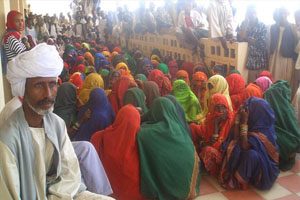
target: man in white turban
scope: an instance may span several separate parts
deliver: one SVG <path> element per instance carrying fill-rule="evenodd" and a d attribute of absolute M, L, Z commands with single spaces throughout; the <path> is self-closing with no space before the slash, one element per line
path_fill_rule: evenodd
<path fill-rule="evenodd" d="M 112 198 L 87 192 L 85 185 L 81 183 L 81 175 L 78 160 L 66 131 L 66 127 L 64 121 L 56 115 L 51 112 L 57 92 L 57 77 L 61 73 L 63 66 L 63 62 L 54 46 L 45 44 L 41 44 L 27 52 L 20 54 L 10 61 L 8 67 L 7 77 L 11 85 L 14 96 L 24 96 L 22 107 L 17 109 L 0 128 L 0 147 L 1 151 L 0 158 L 0 189 L 1 199 L 112 199 Z"/>

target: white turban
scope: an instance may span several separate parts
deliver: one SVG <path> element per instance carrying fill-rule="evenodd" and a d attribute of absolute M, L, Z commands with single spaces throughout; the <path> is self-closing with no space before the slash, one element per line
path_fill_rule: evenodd
<path fill-rule="evenodd" d="M 29 51 L 22 53 L 18 55 L 10 61 L 8 63 L 7 74 L 7 78 L 11 85 L 12 91 L 13 96 L 24 96 L 26 79 L 36 77 L 57 77 L 61 74 L 63 67 L 63 61 L 59 55 L 58 51 L 56 50 L 55 46 L 49 45 L 45 43 L 41 43 Z"/>

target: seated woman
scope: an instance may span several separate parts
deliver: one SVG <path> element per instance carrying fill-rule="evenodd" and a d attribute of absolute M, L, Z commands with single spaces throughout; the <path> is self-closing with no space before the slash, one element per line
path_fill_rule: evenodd
<path fill-rule="evenodd" d="M 123 105 L 123 99 L 125 94 L 128 89 L 133 87 L 137 87 L 137 85 L 135 81 L 126 76 L 121 76 L 117 81 L 113 83 L 112 88 L 112 90 L 108 96 L 108 98 L 110 102 L 115 113 L 117 114 L 120 109 Z"/>
<path fill-rule="evenodd" d="M 221 166 L 222 160 L 222 154 L 221 147 L 223 143 L 226 139 L 233 124 L 234 118 L 234 114 L 229 108 L 227 100 L 225 96 L 221 94 L 214 94 L 211 98 L 211 105 L 209 111 L 205 120 L 201 125 L 191 124 L 190 126 L 192 134 L 192 138 L 197 151 L 207 171 L 213 176 L 217 176 Z"/>
<path fill-rule="evenodd" d="M 163 73 L 163 72 L 157 69 L 153 69 L 148 76 L 148 80 L 156 82 L 159 87 L 160 92 L 161 96 L 164 96 L 168 94 L 172 91 L 172 85 L 170 81 Z"/>
<path fill-rule="evenodd" d="M 140 110 L 141 114 L 143 114 L 147 112 L 148 110 L 145 100 L 146 100 L 146 97 L 143 91 L 137 87 L 133 87 L 135 88 L 131 88 L 126 91 L 123 100 L 123 105 L 131 104 L 132 105 L 136 107 Z"/>
<path fill-rule="evenodd" d="M 287 81 L 280 80 L 276 82 L 266 91 L 264 95 L 266 100 L 270 103 L 275 113 L 276 120 L 275 124 L 275 128 L 277 137 L 277 142 L 279 147 L 280 157 L 279 168 L 284 171 L 291 169 L 295 163 L 296 154 L 300 149 L 300 129 L 293 107 L 291 103 L 291 90 L 289 85 Z"/>
<path fill-rule="evenodd" d="M 247 98 L 251 97 L 263 98 L 263 92 L 259 85 L 258 86 L 255 82 L 253 83 L 249 83 L 246 87 L 245 93 L 244 95 L 244 99 L 249 99 Z"/>
<path fill-rule="evenodd" d="M 100 88 L 104 89 L 104 82 L 101 76 L 102 75 L 100 75 L 96 73 L 90 73 L 86 78 L 83 84 L 83 86 L 79 93 L 79 105 L 83 105 L 87 103 L 88 102 L 91 91 L 95 88 Z"/>
<path fill-rule="evenodd" d="M 241 108 L 235 119 L 234 127 L 232 132 L 223 148 L 225 152 L 222 165 L 220 177 L 220 181 L 223 186 L 228 189 L 246 189 L 249 184 L 260 190 L 267 190 L 271 188 L 279 173 L 278 163 L 279 159 L 278 148 L 276 142 L 276 135 L 274 127 L 275 119 L 274 113 L 269 103 L 262 99 L 254 97 L 250 97 Z"/>
<path fill-rule="evenodd" d="M 138 139 L 140 162 L 141 186 L 141 191 L 144 196 L 149 199 L 192 199 L 198 194 L 199 190 L 200 177 L 199 176 L 199 159 L 187 130 L 183 124 L 182 124 L 174 105 L 170 100 L 164 97 L 157 97 L 154 101 L 149 111 L 148 118 L 145 123 L 142 124 L 140 131 L 137 137 Z"/>
<path fill-rule="evenodd" d="M 227 81 L 229 86 L 229 92 L 232 103 L 233 109 L 236 113 L 240 107 L 244 102 L 245 101 L 245 97 L 246 83 L 244 79 L 240 74 L 235 73 L 228 75 L 226 78 Z"/>
<path fill-rule="evenodd" d="M 219 75 L 214 75 L 208 79 L 207 87 L 208 89 L 205 95 L 204 100 L 204 106 L 201 113 L 198 117 L 199 122 L 203 122 L 205 119 L 208 112 L 210 106 L 212 94 L 213 95 L 217 93 L 223 94 L 226 97 L 230 111 L 233 111 L 231 99 L 229 95 L 229 88 L 228 84 L 226 80 L 223 76 Z"/>
<path fill-rule="evenodd" d="M 151 108 L 150 107 L 155 98 L 162 96 L 160 94 L 160 93 L 158 85 L 157 86 L 156 82 L 152 81 L 146 81 L 144 82 L 140 85 L 139 86 L 144 92 L 144 93 L 146 97 L 146 102 L 147 108 Z"/>
<path fill-rule="evenodd" d="M 272 81 L 267 77 L 265 76 L 261 76 L 263 77 L 260 77 L 255 80 L 255 84 L 256 84 L 261 88 L 263 93 L 272 85 Z"/>
<path fill-rule="evenodd" d="M 184 70 L 180 70 L 176 73 L 176 77 L 177 81 L 179 79 L 181 79 L 185 81 L 187 85 L 190 85 L 189 75 L 188 72 L 187 72 Z"/>
<path fill-rule="evenodd" d="M 65 121 L 67 129 L 71 128 L 72 123 L 76 121 L 77 115 L 77 109 L 76 105 L 77 101 L 76 90 L 76 86 L 71 83 L 67 82 L 66 82 L 59 86 L 59 87 L 57 91 L 57 95 L 55 101 L 54 108 L 53 112 L 59 116 Z"/>
<path fill-rule="evenodd" d="M 194 93 L 198 98 L 199 102 L 201 106 L 202 109 L 204 105 L 204 97 L 207 90 L 207 89 L 206 85 L 208 80 L 207 75 L 203 72 L 198 71 L 193 74 L 191 84 L 191 88 Z"/>
<path fill-rule="evenodd" d="M 117 199 L 124 200 L 139 200 L 144 199 L 140 191 L 140 167 L 138 149 L 136 138 L 140 127 L 140 115 L 137 109 L 131 105 L 126 105 L 119 110 L 115 122 L 110 126 L 104 130 L 96 133 L 92 136 L 91 142 L 95 147 L 107 173 L 114 192 L 113 196 Z"/>
<path fill-rule="evenodd" d="M 78 121 L 80 122 L 82 118 L 87 118 L 87 120 L 83 121 L 80 123 L 76 125 L 77 129 L 77 132 L 75 133 L 74 140 L 77 141 L 90 141 L 91 136 L 97 131 L 103 130 L 107 127 L 112 124 L 115 118 L 115 114 L 110 103 L 109 102 L 103 89 L 99 88 L 96 88 L 91 91 L 90 96 L 88 101 L 80 110 L 78 114 Z M 86 115 L 90 115 L 89 117 L 85 117 Z"/>
<path fill-rule="evenodd" d="M 185 113 L 185 117 L 187 122 L 192 122 L 197 120 L 197 115 L 200 114 L 201 110 L 199 102 L 197 98 L 190 88 L 184 80 L 178 79 L 180 80 L 176 80 L 173 84 L 173 89 L 172 93 L 176 98 L 183 108 Z"/>

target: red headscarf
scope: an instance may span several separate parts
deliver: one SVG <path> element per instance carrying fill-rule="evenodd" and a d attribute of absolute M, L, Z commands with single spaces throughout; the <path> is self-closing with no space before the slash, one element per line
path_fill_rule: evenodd
<path fill-rule="evenodd" d="M 113 49 L 113 53 L 114 51 L 119 53 L 120 55 L 122 53 L 122 49 L 120 47 L 116 47 Z"/>
<path fill-rule="evenodd" d="M 85 73 L 85 65 L 84 64 L 80 64 L 78 65 L 74 67 L 73 67 L 72 71 L 73 73 L 78 72 Z"/>
<path fill-rule="evenodd" d="M 194 70 L 194 64 L 191 62 L 185 62 L 182 64 L 182 68 L 180 69 L 187 71 L 189 75 L 189 77 L 192 77 Z"/>
<path fill-rule="evenodd" d="M 264 76 L 268 77 L 272 82 L 273 84 L 274 80 L 272 74 L 268 71 L 264 70 L 266 71 L 262 71 L 258 76 L 258 78 Z"/>
<path fill-rule="evenodd" d="M 15 10 L 11 10 L 7 15 L 7 21 L 6 25 L 7 29 L 7 32 L 4 37 L 4 43 L 6 43 L 9 37 L 12 36 L 19 40 L 21 37 L 21 33 L 17 30 L 15 29 L 17 29 L 14 21 L 16 16 L 18 15 L 22 15 L 23 14 Z M 23 30 L 24 28 L 24 23 L 22 29 Z"/>
<path fill-rule="evenodd" d="M 127 76 L 121 76 L 120 79 L 113 83 L 111 92 L 108 96 L 108 98 L 112 106 L 115 113 L 119 113 L 118 112 L 123 105 L 123 98 L 127 90 L 132 87 L 137 87 L 137 84 Z"/>
<path fill-rule="evenodd" d="M 148 81 L 152 81 L 156 82 L 159 87 L 161 95 L 162 96 L 164 96 L 168 94 L 172 91 L 172 86 L 170 81 L 163 73 L 163 72 L 157 69 L 153 69 L 148 76 Z"/>
<path fill-rule="evenodd" d="M 83 81 L 81 75 L 81 73 L 79 72 L 75 72 L 77 73 L 72 74 L 69 80 L 69 82 L 73 83 L 77 88 L 78 90 L 82 89 L 83 85 Z"/>
<path fill-rule="evenodd" d="M 78 50 L 82 49 L 81 48 L 81 44 L 77 42 L 78 43 L 74 43 L 74 47 Z"/>
<path fill-rule="evenodd" d="M 239 74 L 230 74 L 230 75 L 226 77 L 229 87 L 229 92 L 233 107 L 233 110 L 236 111 L 239 109 L 240 105 L 242 105 L 245 99 L 245 95 L 244 97 L 246 87 L 245 89 L 246 84 L 244 78 Z"/>
<path fill-rule="evenodd" d="M 134 199 L 139 200 L 144 199 L 141 194 L 140 189 L 140 169 L 138 147 L 136 140 L 138 132 L 140 128 L 140 114 L 134 106 L 130 105 L 126 105 L 120 109 L 113 124 L 104 130 L 97 132 L 92 136 L 91 141 L 98 153 L 100 157 L 113 189 L 115 199 L 130 200 Z"/>
<path fill-rule="evenodd" d="M 199 139 L 202 138 L 208 143 L 214 132 L 215 121 L 217 117 L 218 117 L 222 114 L 215 111 L 215 106 L 218 105 L 224 105 L 226 108 L 228 114 L 226 120 L 222 121 L 220 125 L 219 132 L 219 136 L 216 142 L 211 146 L 220 151 L 220 147 L 222 143 L 226 140 L 229 133 L 230 129 L 233 124 L 234 118 L 234 112 L 230 111 L 228 103 L 226 98 L 224 95 L 217 93 L 218 94 L 214 94 L 211 98 L 211 103 L 209 109 L 209 111 L 203 124 L 199 125 L 193 124 L 190 125 L 193 140 L 197 150 L 199 154 L 200 152 L 199 143 Z"/>
<path fill-rule="evenodd" d="M 174 78 L 175 79 L 177 71 L 178 71 L 178 65 L 176 60 L 172 60 L 170 61 L 169 61 L 168 65 L 170 74 L 173 81 Z"/>
<path fill-rule="evenodd" d="M 176 78 L 179 79 L 183 79 L 189 86 L 190 84 L 189 75 L 187 71 L 183 70 L 179 70 L 176 74 Z"/>

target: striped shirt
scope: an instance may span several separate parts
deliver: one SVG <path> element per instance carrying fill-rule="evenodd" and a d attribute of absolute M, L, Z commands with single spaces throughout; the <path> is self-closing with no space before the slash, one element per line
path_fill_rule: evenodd
<path fill-rule="evenodd" d="M 21 42 L 22 41 L 17 39 L 13 36 L 9 36 L 6 43 L 4 45 L 5 54 L 6 56 L 8 61 L 9 61 L 16 56 L 21 53 L 27 50 L 26 49 L 25 45 Z"/>

